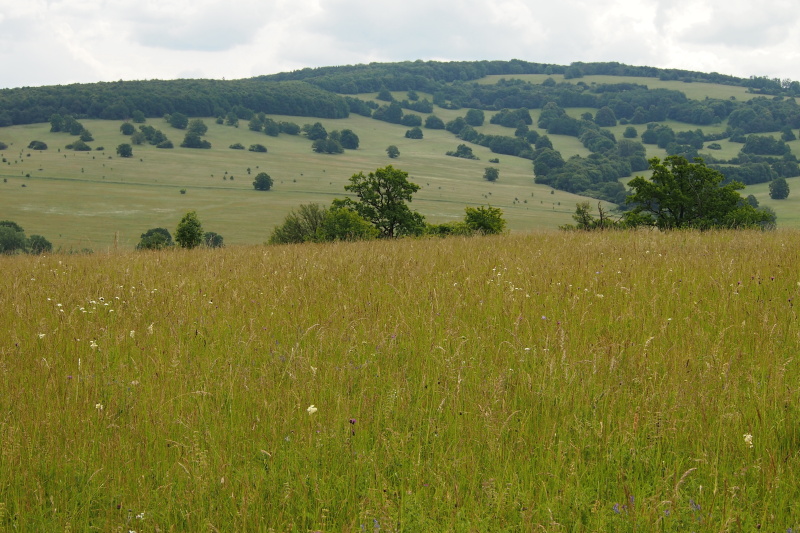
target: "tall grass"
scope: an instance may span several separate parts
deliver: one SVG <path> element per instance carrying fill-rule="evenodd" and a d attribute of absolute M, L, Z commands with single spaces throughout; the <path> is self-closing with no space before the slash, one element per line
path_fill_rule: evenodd
<path fill-rule="evenodd" d="M 799 526 L 800 370 L 797 316 L 799 232 L 767 233 L 548 233 L 481 238 L 61 256 L 3 258 L 0 285 L 0 529 L 26 531 L 662 531 L 785 530 Z"/>

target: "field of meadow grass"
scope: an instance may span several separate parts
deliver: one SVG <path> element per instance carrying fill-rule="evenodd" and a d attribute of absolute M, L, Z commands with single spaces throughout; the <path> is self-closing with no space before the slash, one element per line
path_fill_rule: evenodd
<path fill-rule="evenodd" d="M 235 246 L 211 250 L 3 257 L 0 284 L 0 531 L 732 531 L 796 531 L 800 524 L 800 336 L 795 306 L 800 290 L 800 231 L 769 232 L 674 232 L 538 233 L 483 237 L 282 246 Z"/>

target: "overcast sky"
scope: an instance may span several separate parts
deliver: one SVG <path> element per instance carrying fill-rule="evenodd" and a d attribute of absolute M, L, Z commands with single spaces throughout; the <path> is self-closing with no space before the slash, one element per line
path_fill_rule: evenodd
<path fill-rule="evenodd" d="M 520 59 L 535 62 L 563 64 L 602 61 L 723 73 L 745 77 L 756 75 L 800 80 L 800 9 L 794 0 L 530 0 L 0 0 L 0 88 L 119 80 L 193 78 L 241 78 L 311 67 L 366 63 L 374 61 Z"/>

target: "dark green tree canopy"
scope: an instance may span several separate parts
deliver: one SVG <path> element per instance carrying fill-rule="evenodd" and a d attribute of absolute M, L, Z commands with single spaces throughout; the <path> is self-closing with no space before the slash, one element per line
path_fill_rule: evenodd
<path fill-rule="evenodd" d="M 140 235 L 140 241 L 137 245 L 136 248 L 140 250 L 158 250 L 168 248 L 174 245 L 172 237 L 169 231 L 165 228 L 152 228 Z"/>
<path fill-rule="evenodd" d="M 499 178 L 499 169 L 492 167 L 486 167 L 484 174 L 484 179 L 491 182 L 497 181 Z"/>
<path fill-rule="evenodd" d="M 273 185 L 273 180 L 266 172 L 262 172 L 257 174 L 253 183 L 255 190 L 266 191 L 270 190 Z"/>
<path fill-rule="evenodd" d="M 653 171 L 651 180 L 636 176 L 628 184 L 633 193 L 625 201 L 634 207 L 626 216 L 626 222 L 632 225 L 649 225 L 664 229 L 694 228 L 700 229 L 751 227 L 769 221 L 769 214 L 755 209 L 743 199 L 737 191 L 745 187 L 741 183 L 731 182 L 723 185 L 724 177 L 721 173 L 706 166 L 702 160 L 691 163 L 681 156 L 669 156 L 663 162 L 657 158 L 650 159 L 650 167 Z"/>
<path fill-rule="evenodd" d="M 790 188 L 785 178 L 778 178 L 769 182 L 769 192 L 770 198 L 776 200 L 780 200 L 788 198 L 790 192 Z"/>
<path fill-rule="evenodd" d="M 480 206 L 476 208 L 469 207 L 465 208 L 465 222 L 471 231 L 483 234 L 498 234 L 503 232 L 506 226 L 506 222 L 503 216 L 503 212 L 500 208 Z"/>
<path fill-rule="evenodd" d="M 395 145 L 391 145 L 386 148 L 387 155 L 391 158 L 395 158 L 399 157 L 400 153 L 399 148 Z"/>
<path fill-rule="evenodd" d="M 411 202 L 413 194 L 421 188 L 407 179 L 409 174 L 390 165 L 365 175 L 362 171 L 350 177 L 350 183 L 344 189 L 355 194 L 356 199 L 334 200 L 334 208 L 344 207 L 350 208 L 375 226 L 383 238 L 390 238 L 406 235 L 417 234 L 424 229 L 423 216 L 408 207 L 407 202 Z"/>
<path fill-rule="evenodd" d="M 133 153 L 132 146 L 127 143 L 123 143 L 118 146 L 116 150 L 119 157 L 127 158 L 132 157 Z"/>

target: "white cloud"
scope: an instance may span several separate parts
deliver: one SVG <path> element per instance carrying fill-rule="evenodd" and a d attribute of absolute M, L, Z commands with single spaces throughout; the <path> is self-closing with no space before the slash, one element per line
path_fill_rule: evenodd
<path fill-rule="evenodd" d="M 751 74 L 800 79 L 800 51 L 793 41 L 800 29 L 800 13 L 791 0 L 763 0 L 756 6 L 745 0 L 421 0 L 401 2 L 376 2 L 372 0 L 242 0 L 234 4 L 215 0 L 0 0 L 0 64 L 4 65 L 0 85 L 7 87 L 123 79 L 192 77 L 237 78 L 309 67 L 361 63 L 370 61 L 520 59 L 536 62 L 568 64 L 574 61 L 616 61 L 629 64 L 682 68 L 746 76 Z"/>

